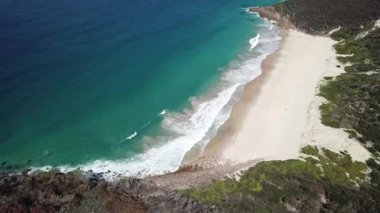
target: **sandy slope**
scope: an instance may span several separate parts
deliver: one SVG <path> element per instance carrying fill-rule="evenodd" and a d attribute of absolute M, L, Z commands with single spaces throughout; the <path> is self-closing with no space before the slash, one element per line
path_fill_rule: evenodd
<path fill-rule="evenodd" d="M 349 139 L 343 130 L 326 127 L 320 123 L 320 113 L 318 108 L 323 99 L 316 96 L 319 84 L 323 76 L 333 76 L 339 74 L 342 70 L 336 67 L 337 63 L 333 47 L 334 41 L 327 37 L 318 37 L 309 35 L 293 30 L 283 32 L 283 40 L 279 51 L 265 60 L 263 66 L 263 75 L 256 79 L 247 86 L 242 99 L 234 108 L 230 118 L 220 130 L 217 136 L 205 149 L 203 156 L 217 156 L 221 158 L 236 161 L 244 161 L 256 159 L 275 160 L 281 160 L 299 157 L 300 148 L 308 144 L 326 147 L 334 151 L 347 150 L 352 156 L 354 160 L 364 161 L 370 156 L 367 150 L 357 142 Z"/>

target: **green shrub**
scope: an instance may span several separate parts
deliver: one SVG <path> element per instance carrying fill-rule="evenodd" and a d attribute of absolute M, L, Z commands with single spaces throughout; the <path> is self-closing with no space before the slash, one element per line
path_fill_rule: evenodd
<path fill-rule="evenodd" d="M 365 183 L 367 167 L 364 163 L 358 162 L 354 162 L 348 154 L 343 152 L 339 154 L 326 149 L 319 150 L 317 147 L 307 146 L 301 149 L 303 153 L 315 157 L 307 157 L 302 160 L 275 161 L 261 162 L 244 172 L 239 181 L 231 178 L 217 181 L 205 187 L 198 188 L 194 188 L 183 191 L 183 194 L 205 204 L 214 205 L 220 208 L 254 210 L 258 208 L 262 208 L 272 211 L 286 209 L 283 202 L 295 202 L 294 198 L 300 196 L 307 196 L 317 199 L 318 195 L 314 190 L 314 184 L 318 185 L 326 181 L 330 184 L 344 185 L 348 187 L 355 187 L 355 185 Z"/>

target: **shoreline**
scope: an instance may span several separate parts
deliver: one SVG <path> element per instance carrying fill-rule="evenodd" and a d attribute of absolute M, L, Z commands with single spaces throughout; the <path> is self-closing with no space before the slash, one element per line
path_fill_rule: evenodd
<path fill-rule="evenodd" d="M 256 78 L 245 85 L 240 100 L 234 105 L 229 118 L 219 129 L 216 135 L 205 147 L 201 157 L 213 157 L 221 160 L 225 159 L 222 156 L 224 149 L 223 147 L 227 146 L 231 140 L 234 140 L 234 132 L 238 131 L 242 127 L 242 123 L 244 119 L 244 116 L 248 111 L 251 105 L 256 103 L 254 102 L 260 94 L 262 87 L 268 79 L 272 70 L 274 65 L 280 56 L 279 55 L 287 38 L 288 34 L 287 30 L 279 28 L 278 36 L 282 38 L 279 44 L 279 48 L 272 54 L 267 56 L 263 61 L 261 65 L 262 73 Z"/>
<path fill-rule="evenodd" d="M 117 179 L 121 177 L 134 177 L 145 178 L 160 177 L 175 173 L 188 172 L 192 170 L 212 168 L 218 170 L 223 167 L 230 171 L 224 174 L 234 174 L 232 167 L 237 171 L 247 168 L 263 160 L 279 160 L 296 159 L 300 157 L 299 151 L 303 146 L 312 145 L 328 148 L 334 151 L 349 151 L 355 160 L 364 161 L 370 157 L 369 152 L 354 140 L 348 140 L 348 134 L 341 129 L 335 129 L 322 125 L 318 131 L 327 131 L 334 130 L 331 134 L 336 139 L 351 143 L 348 145 L 343 145 L 339 141 L 335 147 L 328 143 L 322 144 L 319 139 L 317 143 L 310 143 L 315 141 L 315 134 L 306 131 L 316 129 L 305 128 L 301 135 L 302 137 L 306 134 L 313 134 L 309 141 L 303 141 L 292 144 L 288 143 L 287 145 L 296 145 L 297 149 L 294 148 L 290 151 L 283 155 L 277 155 L 270 152 L 267 152 L 262 155 L 247 154 L 247 148 L 251 148 L 255 149 L 255 143 L 248 145 L 246 141 L 242 144 L 239 135 L 248 133 L 247 129 L 242 130 L 246 125 L 249 116 L 251 118 L 255 117 L 250 115 L 252 110 L 263 97 L 260 96 L 268 96 L 263 92 L 263 88 L 273 84 L 268 83 L 273 77 L 273 73 L 280 66 L 278 62 L 290 56 L 285 53 L 290 45 L 286 43 L 296 34 L 317 39 L 330 40 L 330 49 L 333 50 L 332 46 L 335 42 L 330 38 L 322 36 L 314 36 L 300 31 L 294 27 L 287 18 L 285 22 L 281 23 L 279 14 L 275 14 L 275 19 L 271 15 L 271 11 L 262 10 L 268 12 L 263 15 L 261 11 L 255 10 L 263 8 L 255 8 L 250 11 L 257 13 L 263 18 L 276 21 L 278 29 L 278 35 L 281 39 L 278 49 L 273 53 L 269 55 L 262 61 L 261 66 L 262 71 L 260 75 L 245 85 L 240 98 L 233 106 L 230 116 L 226 121 L 218 130 L 216 135 L 207 144 L 202 151 L 191 156 L 194 148 L 194 146 L 186 152 L 185 157 L 190 154 L 189 159 L 182 160 L 178 169 L 172 172 L 165 172 L 162 174 L 150 174 L 141 176 L 135 175 L 125 175 L 115 172 L 98 172 L 102 174 L 114 173 L 110 176 Z M 310 120 L 310 108 L 313 107 L 317 109 L 318 113 L 313 115 L 313 119 L 319 120 L 310 125 L 315 125 L 320 124 L 319 117 L 319 106 L 324 100 L 317 95 L 319 87 L 324 76 L 334 76 L 338 75 L 343 71 L 343 67 L 333 75 L 327 73 L 325 68 L 321 68 L 321 72 L 317 82 L 314 86 L 316 92 L 313 96 L 314 98 L 309 104 L 307 115 L 307 119 Z M 46 166 L 41 171 L 46 171 L 53 168 L 58 168 L 65 172 L 76 170 L 74 169 L 60 169 L 63 167 L 52 167 Z M 256 124 L 261 121 L 253 121 L 249 124 Z M 39 171 L 41 170 L 32 167 L 32 171 Z M 84 171 L 93 171 L 90 169 L 80 169 Z M 359 151 L 359 155 L 355 155 L 355 151 Z M 266 131 L 269 129 L 261 128 L 259 129 Z M 334 50 L 331 55 L 336 56 Z M 256 149 L 256 154 L 261 151 Z M 218 174 L 221 178 L 223 173 Z M 286 138 L 285 141 L 292 141 Z M 241 151 L 244 156 L 240 155 Z M 247 147 L 241 147 L 243 145 Z"/>
<path fill-rule="evenodd" d="M 325 76 L 336 76 L 343 72 L 343 68 L 336 67 L 339 63 L 336 59 L 336 54 L 333 48 L 334 41 L 330 38 L 322 36 L 312 36 L 293 29 L 280 28 L 279 34 L 282 38 L 279 49 L 264 60 L 262 64 L 262 74 L 245 86 L 241 99 L 233 108 L 230 117 L 219 129 L 217 134 L 206 146 L 200 158 L 214 158 L 220 161 L 239 162 L 270 160 L 279 160 L 296 159 L 300 157 L 300 149 L 304 146 L 309 145 L 327 148 L 336 151 L 347 151 L 354 160 L 364 161 L 370 157 L 370 153 L 359 143 L 353 139 L 349 139 L 347 133 L 342 129 L 335 129 L 321 124 L 319 106 L 325 101 L 318 96 L 319 88 Z M 192 164 L 196 164 L 197 160 L 193 160 Z M 302 57 L 302 61 L 296 60 Z"/>

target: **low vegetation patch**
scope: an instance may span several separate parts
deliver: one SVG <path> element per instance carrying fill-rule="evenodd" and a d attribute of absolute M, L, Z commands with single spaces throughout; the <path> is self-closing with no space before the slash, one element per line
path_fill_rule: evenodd
<path fill-rule="evenodd" d="M 0 212 L 80 212 L 144 212 L 145 208 L 142 202 L 135 199 L 131 194 L 126 192 L 125 188 L 120 184 L 114 184 L 106 182 L 99 174 L 93 174 L 87 177 L 80 171 L 75 171 L 67 173 L 62 173 L 57 170 L 52 170 L 48 172 L 41 172 L 30 174 L 26 170 L 19 174 L 0 174 Z"/>
<path fill-rule="evenodd" d="M 286 211 L 291 207 L 303 212 L 312 212 L 322 210 L 331 210 L 336 211 L 345 209 L 347 202 L 353 204 L 347 210 L 357 210 L 355 206 L 367 199 L 368 193 L 361 191 L 358 185 L 368 185 L 366 179 L 368 171 L 367 165 L 361 162 L 356 162 L 346 153 L 336 153 L 326 149 L 320 149 L 316 147 L 308 146 L 302 149 L 302 153 L 305 155 L 303 159 L 299 160 L 276 161 L 262 162 L 251 168 L 242 175 L 239 181 L 233 178 L 217 181 L 210 185 L 202 188 L 194 188 L 184 191 L 183 194 L 207 205 L 213 205 L 220 208 L 232 209 L 236 211 L 259 211 L 280 212 Z M 356 198 L 350 201 L 344 200 L 337 200 L 331 195 L 338 194 L 339 190 L 351 196 L 355 196 L 359 195 L 359 200 Z M 374 200 L 367 201 L 366 207 L 371 208 L 375 206 Z M 328 200 L 326 203 L 321 202 L 322 198 Z"/>
<path fill-rule="evenodd" d="M 341 74 L 332 80 L 328 81 L 321 85 L 320 90 L 320 95 L 329 101 L 320 106 L 322 123 L 331 127 L 348 129 L 351 138 L 355 138 L 364 144 L 374 144 L 369 150 L 374 154 L 380 151 L 380 51 L 380 29 L 372 30 L 364 37 L 358 37 L 359 34 L 364 32 L 371 28 L 370 24 L 359 31 L 341 30 L 333 34 L 332 37 L 339 41 L 335 46 L 337 53 L 343 55 L 337 58 L 341 63 L 346 65 L 345 68 L 346 73 Z"/>
<path fill-rule="evenodd" d="M 317 0 L 319 1 L 311 0 L 287 0 L 275 6 L 276 11 L 280 13 L 284 16 L 287 16 L 297 28 L 312 34 L 325 34 L 331 30 L 340 26 L 344 29 L 354 30 L 359 26 L 364 25 L 369 22 L 380 18 L 380 2 L 377 0 L 361 0 L 359 5 L 357 0 Z"/>

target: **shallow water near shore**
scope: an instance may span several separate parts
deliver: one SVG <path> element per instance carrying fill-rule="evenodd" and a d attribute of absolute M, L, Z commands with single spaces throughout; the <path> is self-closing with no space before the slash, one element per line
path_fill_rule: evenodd
<path fill-rule="evenodd" d="M 203 146 L 227 118 L 233 101 L 242 85 L 259 74 L 260 60 L 275 47 L 268 44 L 277 40 L 271 25 L 244 10 L 249 5 L 258 5 L 259 3 L 245 0 L 235 1 L 187 1 L 176 3 L 165 1 L 80 1 L 52 1 L 41 0 L 32 2 L 22 1 L 17 3 L 8 1 L 0 3 L 0 68 L 0 161 L 6 161 L 10 164 L 26 165 L 37 167 L 49 165 L 65 168 L 75 168 L 79 165 L 84 169 L 99 171 L 113 171 L 126 174 L 146 173 L 155 174 L 177 168 L 186 152 L 195 145 Z M 275 3 L 273 1 L 263 1 L 259 5 Z"/>

